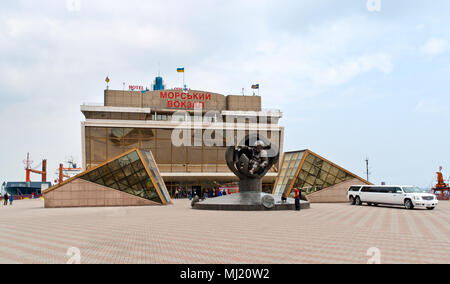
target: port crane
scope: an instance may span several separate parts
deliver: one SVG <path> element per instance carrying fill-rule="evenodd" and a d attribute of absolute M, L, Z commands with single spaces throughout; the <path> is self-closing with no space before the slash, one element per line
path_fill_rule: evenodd
<path fill-rule="evenodd" d="M 57 169 L 58 179 L 54 181 L 56 182 L 54 183 L 62 183 L 64 180 L 64 178 L 70 178 L 79 173 L 83 170 L 82 169 L 78 167 L 73 158 L 74 157 L 72 157 L 67 160 L 68 167 L 64 167 L 64 163 L 60 163 L 59 166 L 58 171 Z"/>
<path fill-rule="evenodd" d="M 45 158 L 42 162 L 42 170 L 35 169 L 40 167 L 40 165 L 33 169 L 32 166 L 33 161 L 30 159 L 30 155 L 28 152 L 26 160 L 23 161 L 26 166 L 25 168 L 26 172 L 26 181 L 27 183 L 31 182 L 31 173 L 40 174 L 42 178 L 42 182 L 46 182 L 47 180 L 47 161 Z"/>
<path fill-rule="evenodd" d="M 449 183 L 445 183 L 444 178 L 442 172 L 442 166 L 440 166 L 438 172 L 436 172 L 437 176 L 437 183 L 435 187 L 433 188 L 432 189 L 435 195 L 436 195 L 441 198 L 439 199 L 441 200 L 449 200 L 450 198 L 450 185 L 449 187 L 450 179 L 449 177 Z"/>

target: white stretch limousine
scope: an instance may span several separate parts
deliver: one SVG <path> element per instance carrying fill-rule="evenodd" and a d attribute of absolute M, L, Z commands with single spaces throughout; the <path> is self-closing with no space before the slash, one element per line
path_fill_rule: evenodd
<path fill-rule="evenodd" d="M 348 197 L 351 205 L 361 205 L 364 203 L 377 206 L 378 204 L 397 205 L 403 205 L 407 209 L 414 209 L 414 207 L 425 207 L 429 210 L 433 210 L 438 204 L 438 200 L 434 194 L 428 193 L 418 187 L 410 186 L 385 186 L 363 185 L 356 186 L 351 186 L 348 191 Z"/>

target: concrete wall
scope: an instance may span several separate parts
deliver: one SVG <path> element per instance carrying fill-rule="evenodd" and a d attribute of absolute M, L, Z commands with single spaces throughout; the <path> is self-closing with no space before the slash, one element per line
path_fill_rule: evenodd
<path fill-rule="evenodd" d="M 261 97 L 257 96 L 233 96 L 235 95 L 225 96 L 220 94 L 194 90 L 189 91 L 190 96 L 196 95 L 199 96 L 203 95 L 211 98 L 206 100 L 198 99 L 183 99 L 179 97 L 177 99 L 161 98 L 161 92 L 169 94 L 169 92 L 180 95 L 182 91 L 178 90 L 150 91 L 143 94 L 139 91 L 104 90 L 104 106 L 121 107 L 140 107 L 162 109 L 169 109 L 168 101 L 176 101 L 188 103 L 199 102 L 204 103 L 204 110 L 215 110 L 220 111 L 224 110 L 247 111 L 261 111 Z"/>
<path fill-rule="evenodd" d="M 242 111 L 261 111 L 261 97 L 259 96 L 240 96 L 230 95 L 226 97 L 227 103 L 227 110 Z"/>
<path fill-rule="evenodd" d="M 348 202 L 347 193 L 348 188 L 353 185 L 359 185 L 364 183 L 360 180 L 355 178 L 338 184 L 333 186 L 314 193 L 306 196 L 307 199 L 312 203 L 343 203 Z"/>
<path fill-rule="evenodd" d="M 126 206 L 138 206 L 159 205 L 161 204 L 142 198 L 123 192 L 103 186 L 87 181 L 81 179 L 77 179 L 54 190 L 44 194 L 45 208 L 85 207 L 103 207 Z"/>

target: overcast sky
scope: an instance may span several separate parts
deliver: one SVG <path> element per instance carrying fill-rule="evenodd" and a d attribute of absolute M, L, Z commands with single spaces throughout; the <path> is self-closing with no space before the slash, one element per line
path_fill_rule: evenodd
<path fill-rule="evenodd" d="M 442 164 L 446 177 L 450 176 L 450 79 L 450 1 L 381 0 L 381 10 L 367 9 L 367 0 L 327 0 L 265 1 L 261 0 L 183 1 L 41 0 L 1 0 L 0 8 L 0 181 L 24 181 L 25 175 L 23 161 L 29 151 L 36 167 L 44 157 L 49 160 L 50 178 L 54 179 L 58 163 L 73 155 L 81 163 L 81 114 L 79 108 L 83 102 L 102 102 L 106 75 L 111 78 L 110 89 L 122 89 L 122 83 L 149 86 L 158 71 L 158 62 L 167 87 L 180 87 L 182 80 L 175 68 L 186 67 L 187 87 L 226 94 L 239 94 L 244 87 L 250 95 L 250 84 L 259 83 L 264 108 L 280 108 L 284 114 L 281 124 L 286 127 L 285 150 L 309 149 L 364 177 L 366 156 L 370 159 L 371 181 L 429 186 L 435 181 L 435 172 Z M 32 180 L 40 180 L 35 174 Z"/>

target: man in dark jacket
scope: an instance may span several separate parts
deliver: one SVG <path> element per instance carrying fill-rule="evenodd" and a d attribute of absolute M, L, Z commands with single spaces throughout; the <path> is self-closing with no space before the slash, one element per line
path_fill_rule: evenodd
<path fill-rule="evenodd" d="M 9 197 L 7 191 L 3 197 L 4 197 L 4 205 L 8 205 L 8 203 Z"/>
<path fill-rule="evenodd" d="M 301 192 L 299 188 L 295 188 L 295 208 L 298 212 L 299 211 L 301 210 L 301 206 L 300 202 L 301 198 Z"/>

